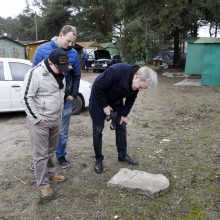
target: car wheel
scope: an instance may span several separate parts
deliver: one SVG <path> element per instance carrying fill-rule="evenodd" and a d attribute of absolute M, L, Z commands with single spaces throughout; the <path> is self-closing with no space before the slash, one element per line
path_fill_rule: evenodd
<path fill-rule="evenodd" d="M 76 99 L 75 101 L 74 99 L 74 106 L 72 112 L 73 115 L 77 115 L 78 114 L 82 111 L 83 107 L 83 98 L 82 97 L 78 95 Z"/>

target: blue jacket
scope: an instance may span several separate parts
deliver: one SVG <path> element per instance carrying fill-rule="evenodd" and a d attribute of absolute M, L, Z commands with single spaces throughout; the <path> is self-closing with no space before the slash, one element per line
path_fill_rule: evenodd
<path fill-rule="evenodd" d="M 80 77 L 81 77 L 80 64 L 77 51 L 75 49 L 71 49 L 67 50 L 63 49 L 68 53 L 69 60 L 74 70 L 68 73 L 64 73 L 66 81 L 65 100 L 67 97 L 67 96 L 71 95 L 76 98 L 79 89 Z M 33 61 L 33 66 L 35 66 L 41 62 L 43 60 L 47 58 L 53 49 L 58 48 L 56 42 L 56 38 L 53 38 L 51 41 L 43 44 L 38 47 L 37 47 Z"/>
<path fill-rule="evenodd" d="M 121 116 L 125 116 L 126 117 L 129 113 L 133 105 L 138 93 L 138 89 L 137 91 L 132 90 L 131 85 L 134 74 L 139 68 L 138 66 L 127 64 L 123 64 L 122 63 L 113 65 L 108 68 L 101 74 L 97 77 L 93 84 L 91 92 L 89 107 L 90 114 L 94 123 L 97 125 L 104 125 L 105 115 L 103 111 L 103 108 L 109 105 Z M 123 98 L 125 100 L 123 103 Z"/>

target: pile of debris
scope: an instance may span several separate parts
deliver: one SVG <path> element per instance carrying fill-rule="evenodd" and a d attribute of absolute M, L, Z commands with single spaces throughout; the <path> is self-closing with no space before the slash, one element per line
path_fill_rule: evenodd
<path fill-rule="evenodd" d="M 174 71 L 168 71 L 170 72 L 167 71 L 162 73 L 161 75 L 165 77 L 171 78 L 172 77 L 185 77 L 187 76 L 183 74 L 185 73 L 181 71 L 176 71 L 178 70 Z"/>

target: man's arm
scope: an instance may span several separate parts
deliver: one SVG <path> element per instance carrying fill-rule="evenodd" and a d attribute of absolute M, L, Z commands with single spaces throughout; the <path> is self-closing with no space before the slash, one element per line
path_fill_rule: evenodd
<path fill-rule="evenodd" d="M 114 83 L 114 79 L 113 75 L 114 75 L 112 71 L 115 71 L 110 67 L 103 72 L 101 77 L 98 76 L 98 77 L 93 84 L 93 93 L 95 97 L 95 101 L 103 108 L 108 107 L 109 105 L 106 95 L 106 93 L 105 91 L 109 89 L 113 84 Z"/>
<path fill-rule="evenodd" d="M 130 112 L 131 108 L 132 108 L 138 93 L 138 91 L 134 91 L 130 96 L 126 98 L 125 103 L 125 104 L 122 111 L 122 114 L 125 118 Z"/>
<path fill-rule="evenodd" d="M 34 104 L 33 98 L 34 98 L 37 92 L 39 86 L 39 82 L 38 77 L 35 76 L 38 74 L 33 74 L 33 69 L 25 76 L 24 83 L 22 89 L 22 103 L 25 111 L 27 115 L 33 122 L 35 124 L 42 120 L 42 116 L 39 113 Z"/>
<path fill-rule="evenodd" d="M 80 67 L 80 63 L 78 58 L 78 54 L 75 54 L 76 57 L 75 58 L 74 62 L 72 64 L 73 70 L 69 73 L 72 74 L 72 81 L 71 96 L 76 99 L 79 89 L 80 83 L 81 74 Z"/>
<path fill-rule="evenodd" d="M 73 76 L 72 81 L 72 86 L 71 95 L 75 100 L 77 98 L 78 90 L 79 92 L 80 80 L 80 76 Z"/>

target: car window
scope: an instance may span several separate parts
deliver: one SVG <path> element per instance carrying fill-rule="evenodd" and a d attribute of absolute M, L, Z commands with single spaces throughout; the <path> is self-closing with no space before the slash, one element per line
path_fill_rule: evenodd
<path fill-rule="evenodd" d="M 15 81 L 22 81 L 24 80 L 24 76 L 25 76 L 29 69 L 31 69 L 31 66 L 27 64 L 21 63 L 9 62 L 10 72 L 11 70 L 12 80 Z"/>
<path fill-rule="evenodd" d="M 4 73 L 3 66 L 3 62 L 0 62 L 0 81 L 4 81 Z"/>

